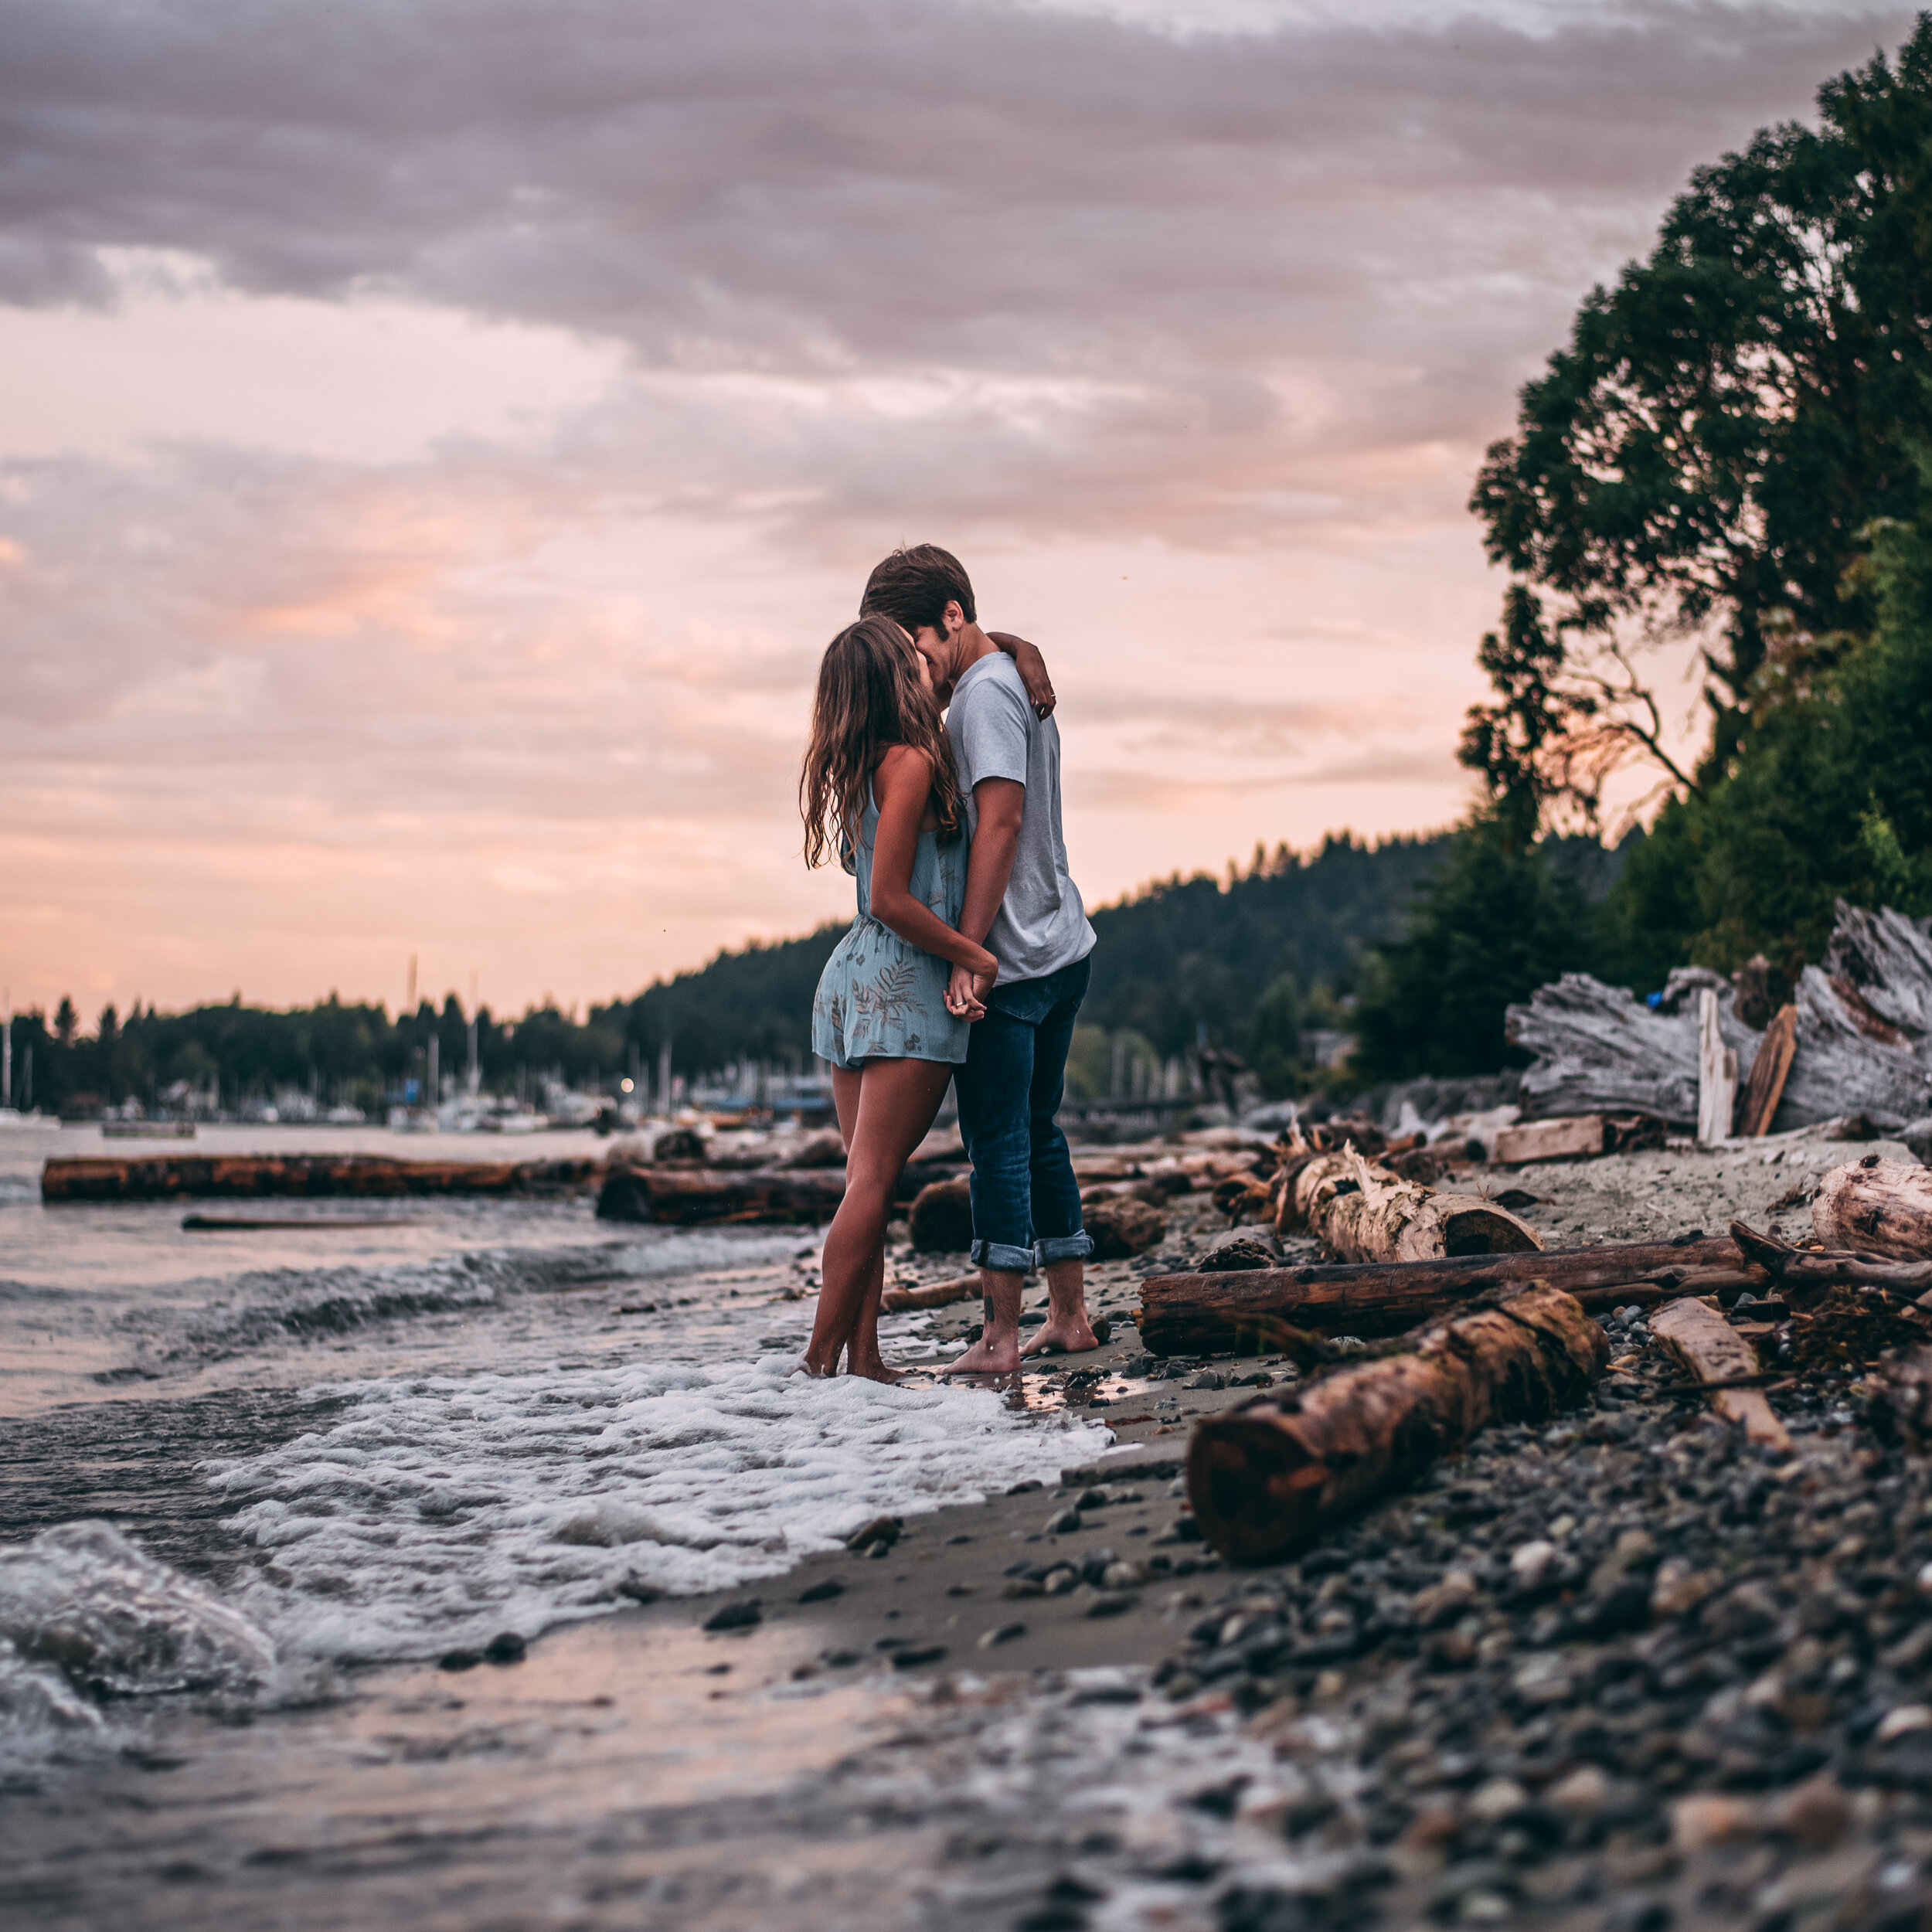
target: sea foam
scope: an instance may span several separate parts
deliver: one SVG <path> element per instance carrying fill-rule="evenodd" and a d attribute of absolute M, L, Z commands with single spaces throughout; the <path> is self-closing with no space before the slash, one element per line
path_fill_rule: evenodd
<path fill-rule="evenodd" d="M 643 1590 L 695 1594 L 781 1573 L 878 1513 L 916 1514 L 1057 1472 L 1105 1446 L 1107 1431 L 1067 1417 L 1015 1414 L 988 1391 L 882 1386 L 859 1378 L 805 1379 L 791 1355 L 767 1355 L 754 1362 L 553 1368 L 541 1372 L 374 1382 L 328 1392 L 356 1399 L 341 1421 L 261 1455 L 205 1471 L 240 1505 L 233 1526 L 269 1559 L 246 1604 L 286 1648 L 342 1660 L 417 1656 L 609 1611 Z"/>
<path fill-rule="evenodd" d="M 232 1709 L 252 1709 L 313 1696 L 326 1680 L 311 1660 L 286 1668 L 269 1635 L 213 1590 L 146 1553 L 107 1523 L 85 1520 L 49 1529 L 22 1544 L 0 1547 L 0 1771 L 18 1773 L 50 1761 L 117 1746 L 121 1733 L 100 1707 L 122 1699 L 182 1693 Z"/>

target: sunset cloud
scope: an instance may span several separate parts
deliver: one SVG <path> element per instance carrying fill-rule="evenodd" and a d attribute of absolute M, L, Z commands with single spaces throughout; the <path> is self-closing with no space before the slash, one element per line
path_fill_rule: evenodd
<path fill-rule="evenodd" d="M 1587 287 L 1641 248 L 1692 165 L 1809 107 L 1820 80 L 1900 37 L 1908 9 L 1647 4 L 1610 10 L 1161 9 L 753 0 L 706 8 L 613 0 L 342 0 L 325 9 L 215 0 L 127 9 L 83 0 L 0 5 L 0 361 L 22 376 L 0 392 L 0 610 L 10 744 L 0 766 L 1 972 L 18 998 L 257 996 L 400 993 L 403 959 L 498 1002 L 606 995 L 733 943 L 838 914 L 849 886 L 800 871 L 791 788 L 812 666 L 876 556 L 902 538 L 945 540 L 967 556 L 988 614 L 1041 638 L 1064 699 L 1070 841 L 1089 896 L 1346 824 L 1372 832 L 1444 822 L 1464 798 L 1452 747 L 1496 592 L 1463 504 L 1475 464 Z"/>

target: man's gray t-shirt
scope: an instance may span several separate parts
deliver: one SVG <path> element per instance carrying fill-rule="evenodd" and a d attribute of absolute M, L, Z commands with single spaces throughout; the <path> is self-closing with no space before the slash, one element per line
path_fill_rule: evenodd
<path fill-rule="evenodd" d="M 1079 892 L 1069 875 L 1061 824 L 1059 733 L 1054 720 L 1036 716 L 1012 660 L 997 650 L 975 661 L 958 679 L 946 720 L 971 832 L 978 830 L 974 785 L 987 778 L 1015 780 L 1026 787 L 1023 815 L 1012 872 L 1004 901 L 985 942 L 999 961 L 997 985 L 1043 978 L 1083 958 L 1097 943 Z"/>

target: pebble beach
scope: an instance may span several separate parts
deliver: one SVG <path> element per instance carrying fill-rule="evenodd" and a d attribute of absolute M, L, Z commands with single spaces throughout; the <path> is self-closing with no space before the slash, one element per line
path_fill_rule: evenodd
<path fill-rule="evenodd" d="M 1539 1430 L 1497 1430 L 1287 1565 L 1230 1570 L 1200 1543 L 1179 1482 L 1192 1421 L 1295 1373 L 1285 1362 L 1154 1361 L 1131 1326 L 1140 1276 L 1185 1268 L 1224 1229 L 1203 1191 L 1172 1201 L 1159 1247 L 1094 1270 L 1102 1348 L 1032 1368 L 1017 1394 L 979 1393 L 929 1438 L 930 1374 L 978 1317 L 974 1304 L 888 1318 L 887 1352 L 917 1370 L 874 1411 L 815 1424 L 829 1528 L 814 1532 L 809 1489 L 773 1485 L 733 1539 L 634 1538 L 527 1433 L 546 1350 L 577 1363 L 547 1406 L 618 1429 L 666 1517 L 690 1505 L 672 1479 L 704 1440 L 694 1412 L 665 1405 L 667 1349 L 740 1424 L 788 1411 L 783 1378 L 758 1379 L 759 1343 L 804 1327 L 814 1280 L 807 1244 L 696 1258 L 647 1295 L 604 1254 L 544 1297 L 424 1315 L 375 1310 L 326 1332 L 355 1375 L 321 1376 L 315 1328 L 194 1356 L 114 1400 L 58 1403 L 12 1423 L 1 1598 L 21 1621 L 25 1551 L 97 1585 L 109 1572 L 165 1597 L 230 1675 L 159 1691 L 154 1674 L 63 1710 L 44 1665 L 8 1678 L 12 1737 L 56 1740 L 32 1761 L 16 1747 L 0 1813 L 0 1870 L 23 1924 L 565 1925 L 1292 1928 L 1333 1926 L 1893 1927 L 1920 1923 L 1932 1841 L 1932 1497 L 1921 1469 L 1872 1426 L 1857 1363 L 1805 1366 L 1771 1393 L 1795 1452 L 1770 1458 L 1702 1408 L 1634 1309 L 1606 1316 L 1613 1362 L 1590 1408 Z M 1852 1154 L 1907 1152 L 1811 1133 L 1707 1152 L 1683 1148 L 1458 1179 L 1533 1197 L 1519 1209 L 1552 1246 L 1721 1232 L 1733 1217 L 1799 1239 L 1817 1177 Z M 151 1447 L 93 1452 L 94 1507 L 165 1572 L 142 1579 L 74 1528 L 77 1444 L 140 1414 Z M 445 1520 L 366 1472 L 383 1433 L 468 1498 Z M 971 1418 L 979 1446 L 919 1481 L 890 1475 L 889 1436 L 910 1471 Z M 351 1530 L 382 1558 L 363 1600 L 330 1584 Z M 692 1335 L 641 1345 L 642 1301 L 668 1303 Z M 913 1255 L 900 1241 L 893 1269 L 908 1284 L 957 1271 L 957 1257 Z M 532 1483 L 492 1504 L 481 1490 L 522 1448 Z M 488 1584 L 473 1617 L 441 1600 L 465 1573 Z M 264 1385 L 302 1380 L 294 1420 Z M 372 1373 L 396 1349 L 415 1352 L 406 1374 Z"/>

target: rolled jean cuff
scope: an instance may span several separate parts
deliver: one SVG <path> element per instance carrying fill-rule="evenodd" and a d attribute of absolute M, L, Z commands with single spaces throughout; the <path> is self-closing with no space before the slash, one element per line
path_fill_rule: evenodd
<path fill-rule="evenodd" d="M 1094 1252 L 1095 1244 L 1090 1234 L 1083 1230 L 1066 1236 L 1042 1238 L 1036 1242 L 1034 1250 L 1038 1265 L 1043 1268 L 1064 1261 L 1087 1260 Z"/>
<path fill-rule="evenodd" d="M 995 1242 L 976 1240 L 971 1245 L 969 1257 L 975 1266 L 997 1270 L 1025 1274 L 1032 1270 L 1036 1263 L 1032 1249 Z"/>

